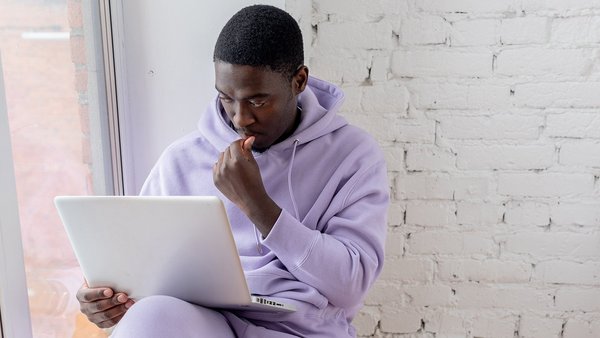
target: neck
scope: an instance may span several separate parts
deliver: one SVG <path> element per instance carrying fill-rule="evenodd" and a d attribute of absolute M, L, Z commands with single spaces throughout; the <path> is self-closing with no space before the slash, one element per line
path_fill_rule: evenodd
<path fill-rule="evenodd" d="M 276 140 L 274 144 L 276 144 L 286 139 L 290 136 L 292 135 L 299 125 L 301 121 L 301 116 L 302 110 L 298 105 L 295 112 L 295 117 L 293 122 L 290 126 L 279 139 Z"/>

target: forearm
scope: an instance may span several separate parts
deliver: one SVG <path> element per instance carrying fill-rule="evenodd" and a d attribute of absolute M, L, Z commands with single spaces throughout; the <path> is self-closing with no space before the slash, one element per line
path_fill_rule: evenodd
<path fill-rule="evenodd" d="M 340 238 L 330 234 L 324 234 L 317 230 L 311 230 L 292 217 L 288 212 L 282 211 L 281 215 L 272 231 L 263 243 L 273 251 L 280 260 L 297 279 L 314 287 L 334 304 L 338 306 L 350 306 L 360 301 L 381 269 L 385 231 L 372 227 L 368 238 L 361 239 L 363 234 L 356 232 L 356 239 L 346 238 Z M 349 237 L 355 237 L 349 233 Z"/>

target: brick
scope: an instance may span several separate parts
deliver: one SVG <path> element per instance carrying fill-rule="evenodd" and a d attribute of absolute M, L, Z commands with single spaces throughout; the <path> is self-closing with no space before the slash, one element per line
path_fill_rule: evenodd
<path fill-rule="evenodd" d="M 560 150 L 559 163 L 566 165 L 582 166 L 594 168 L 600 168 L 600 141 L 592 142 L 594 141 L 583 141 L 579 142 L 571 142 L 562 144 Z"/>
<path fill-rule="evenodd" d="M 589 107 L 596 107 L 600 106 L 600 95 L 596 95 L 600 90 L 600 82 L 557 82 L 555 83 L 528 83 L 515 86 L 514 93 L 514 101 L 516 105 L 521 106 L 540 108 L 557 107 L 571 108 L 576 107 L 582 108 Z"/>
<path fill-rule="evenodd" d="M 452 290 L 449 286 L 441 285 L 420 285 L 418 286 L 404 286 L 403 289 L 409 298 L 409 304 L 414 307 L 431 306 L 446 306 L 451 304 L 453 295 Z"/>
<path fill-rule="evenodd" d="M 490 191 L 490 179 L 483 177 L 477 177 L 471 176 L 467 177 L 455 176 L 451 176 L 444 174 L 410 174 L 408 175 L 400 175 L 396 181 L 396 199 L 452 199 L 483 198 L 489 195 Z"/>
<path fill-rule="evenodd" d="M 67 3 L 68 16 L 69 26 L 72 28 L 79 28 L 83 27 L 83 21 L 82 2 L 78 1 L 68 0 Z"/>
<path fill-rule="evenodd" d="M 86 51 L 84 37 L 82 36 L 70 36 L 71 61 L 77 65 L 86 64 L 87 60 L 86 59 Z"/>
<path fill-rule="evenodd" d="M 396 198 L 399 199 L 452 199 L 454 195 L 454 188 L 453 183 L 448 175 L 428 174 L 411 174 L 409 175 L 400 175 L 396 181 Z"/>
<path fill-rule="evenodd" d="M 511 0 L 499 0 L 491 2 L 483 2 L 476 0 L 457 0 L 453 1 L 439 0 L 424 0 L 416 2 L 417 9 L 419 9 L 427 12 L 440 13 L 438 12 L 447 13 L 495 13 L 514 12 L 516 9 L 515 1 Z"/>
<path fill-rule="evenodd" d="M 430 260 L 406 258 L 387 258 L 384 264 L 384 267 L 380 278 L 384 280 L 389 280 L 402 281 L 403 283 L 412 282 L 427 282 L 433 280 L 434 263 Z"/>
<path fill-rule="evenodd" d="M 522 232 L 509 235 L 504 238 L 503 252 L 522 254 L 529 255 L 534 258 L 541 259 L 548 259 L 553 257 L 564 258 L 562 257 L 583 258 L 596 257 L 600 256 L 600 233 L 587 234 L 566 232 Z"/>
<path fill-rule="evenodd" d="M 89 105 L 79 105 L 78 109 L 80 122 L 80 126 L 82 134 L 89 137 L 90 135 L 90 118 Z M 90 147 L 89 143 L 88 142 L 88 147 Z M 85 140 L 88 141 L 90 140 Z"/>
<path fill-rule="evenodd" d="M 376 138 L 381 143 L 389 142 L 396 143 L 400 142 L 413 143 L 432 144 L 435 139 L 435 122 L 430 120 L 402 119 L 395 116 L 386 115 L 375 118 L 372 116 L 366 115 L 350 114 L 345 116 L 350 123 L 355 125 L 360 126 Z"/>
<path fill-rule="evenodd" d="M 419 109 L 497 109 L 508 108 L 510 104 L 510 88 L 508 85 L 483 83 L 478 81 L 478 83 L 468 84 L 460 83 L 410 83 L 406 85 L 411 93 L 412 104 Z"/>
<path fill-rule="evenodd" d="M 404 253 L 404 243 L 405 237 L 403 232 L 397 229 L 393 228 L 388 228 L 388 231 L 386 239 L 385 252 L 387 258 L 389 259 L 389 257 L 402 256 Z M 388 264 L 387 261 L 384 263 L 384 267 Z"/>
<path fill-rule="evenodd" d="M 442 227 L 457 225 L 456 216 L 456 206 L 454 202 L 436 201 L 409 201 L 406 206 L 406 224 L 430 227 Z"/>
<path fill-rule="evenodd" d="M 518 318 L 512 315 L 502 315 L 491 317 L 492 316 L 479 315 L 474 318 L 471 332 L 474 337 L 498 338 L 513 337 Z"/>
<path fill-rule="evenodd" d="M 532 17 L 528 16 L 526 17 L 507 18 L 502 20 L 500 27 L 500 39 L 503 44 L 507 45 L 528 44 L 540 44 L 548 42 L 548 35 L 549 27 L 548 18 L 544 17 Z"/>
<path fill-rule="evenodd" d="M 542 47 L 525 47 L 527 48 L 508 49 L 501 51 L 497 56 L 495 73 L 502 75 L 515 76 L 541 76 L 551 74 L 554 78 L 562 76 L 577 76 L 584 75 L 591 65 L 589 61 L 593 59 L 593 51 L 584 49 L 553 49 Z M 569 63 L 564 61 L 569 59 Z"/>
<path fill-rule="evenodd" d="M 357 114 L 362 111 L 361 103 L 363 92 L 363 86 L 341 86 L 344 94 L 344 99 L 343 103 L 340 108 L 340 112 L 345 113 L 352 113 Z M 339 73 L 335 77 L 339 78 L 340 82 L 342 81 L 344 69 Z M 312 65 L 311 67 L 311 73 L 313 70 Z"/>
<path fill-rule="evenodd" d="M 491 197 L 492 195 L 490 178 L 484 177 L 479 177 L 473 175 L 466 177 L 457 176 L 452 178 L 452 184 L 454 189 L 453 194 L 454 199 L 458 200 L 467 199 L 486 199 Z"/>
<path fill-rule="evenodd" d="M 457 203 L 456 213 L 457 223 L 461 225 L 466 225 L 485 226 L 496 225 L 501 222 L 502 215 L 502 211 L 499 205 L 488 203 L 481 203 L 462 201 Z"/>
<path fill-rule="evenodd" d="M 385 21 L 370 23 L 344 22 L 338 23 L 327 22 L 323 22 L 318 25 L 318 33 L 317 38 L 319 44 L 328 46 L 330 48 L 349 48 L 376 49 L 387 50 L 393 47 L 392 30 L 391 24 Z M 348 39 L 339 39 L 344 36 L 352 38 Z"/>
<path fill-rule="evenodd" d="M 461 52 L 450 49 L 432 49 L 428 50 L 419 50 L 397 51 L 393 53 L 391 66 L 392 72 L 395 76 L 406 77 L 488 77 L 492 75 L 492 63 L 493 57 L 491 51 L 474 52 L 470 51 L 465 51 Z"/>
<path fill-rule="evenodd" d="M 388 222 L 390 225 L 397 226 L 404 224 L 405 203 L 404 205 L 404 203 L 392 201 L 388 209 Z"/>
<path fill-rule="evenodd" d="M 600 222 L 600 204 L 595 201 L 590 203 L 580 202 L 575 203 L 563 202 L 552 207 L 551 210 L 551 216 L 553 223 L 560 225 L 592 226 L 597 226 Z"/>
<path fill-rule="evenodd" d="M 489 260 L 482 261 L 478 260 L 443 260 L 438 263 L 438 276 L 441 281 L 462 282 L 501 283 L 525 283 L 529 282 L 532 272 L 532 265 L 524 262 L 511 261 Z"/>
<path fill-rule="evenodd" d="M 596 320 L 586 321 L 575 319 L 569 319 L 566 324 L 564 328 L 564 335 L 561 337 L 568 338 L 596 338 L 600 337 L 600 319 L 597 315 L 595 319 Z"/>
<path fill-rule="evenodd" d="M 398 14 L 405 9 L 405 5 L 403 5 L 403 1 L 391 0 L 378 0 L 366 2 L 359 0 L 315 0 L 313 2 L 314 10 L 319 13 L 334 14 L 340 14 L 350 16 L 352 16 L 386 14 L 390 15 L 393 14 Z"/>
<path fill-rule="evenodd" d="M 422 232 L 412 233 L 408 240 L 408 252 L 415 254 L 426 254 L 424 255 L 437 254 L 468 255 L 490 255 L 497 251 L 497 246 L 492 238 L 490 233 L 486 232 L 459 232 L 437 231 L 424 231 Z"/>
<path fill-rule="evenodd" d="M 561 319 L 544 317 L 528 314 L 522 314 L 519 326 L 519 337 L 528 338 L 535 338 L 539 337 L 552 338 L 557 338 L 561 335 L 563 320 Z"/>
<path fill-rule="evenodd" d="M 453 22 L 450 37 L 452 46 L 485 46 L 494 45 L 498 43 L 499 20 L 493 19 L 475 19 L 471 20 L 466 20 Z"/>
<path fill-rule="evenodd" d="M 522 9 L 527 12 L 544 11 L 550 10 L 564 13 L 566 12 L 587 9 L 600 9 L 600 0 L 571 0 L 567 1 L 561 0 L 525 0 L 522 5 Z"/>
<path fill-rule="evenodd" d="M 362 111 L 369 113 L 394 113 L 399 115 L 397 116 L 406 116 L 408 107 L 409 97 L 408 91 L 405 86 L 387 85 L 377 85 L 373 86 L 363 87 L 363 92 L 361 104 L 362 106 Z"/>
<path fill-rule="evenodd" d="M 402 20 L 400 29 L 401 41 L 401 45 L 420 45 L 445 44 L 448 38 L 449 24 L 441 16 L 412 16 Z"/>
<path fill-rule="evenodd" d="M 588 45 L 600 42 L 600 16 L 583 16 L 581 17 L 556 18 L 552 21 L 551 32 L 551 42 L 573 45 Z"/>
<path fill-rule="evenodd" d="M 421 327 L 422 315 L 415 311 L 404 309 L 398 309 L 390 307 L 386 307 L 381 318 L 380 327 L 383 332 L 396 333 L 413 333 L 418 331 Z"/>
<path fill-rule="evenodd" d="M 406 166 L 407 169 L 413 171 L 421 171 L 425 170 L 438 171 L 450 171 L 456 168 L 456 163 L 455 154 L 449 149 L 436 146 L 420 145 L 410 145 L 407 147 Z"/>
<path fill-rule="evenodd" d="M 390 146 L 386 147 L 382 147 L 386 161 L 386 166 L 387 164 L 388 171 L 400 171 L 404 170 L 404 155 L 405 151 L 403 148 L 396 146 Z"/>
<path fill-rule="evenodd" d="M 87 68 L 83 67 L 79 69 L 76 69 L 75 76 L 75 90 L 78 92 L 86 92 L 88 89 L 88 72 Z"/>
<path fill-rule="evenodd" d="M 546 132 L 549 136 L 556 137 L 581 138 L 600 138 L 600 114 L 593 112 L 563 112 L 565 113 L 551 114 L 547 115 Z"/>
<path fill-rule="evenodd" d="M 537 139 L 539 136 L 539 128 L 543 125 L 544 121 L 541 116 L 528 116 L 501 114 L 503 115 L 481 116 L 439 116 L 441 134 L 444 138 L 453 139 L 470 139 L 493 140 L 520 139 Z"/>
<path fill-rule="evenodd" d="M 372 287 L 367 294 L 365 301 L 365 305 L 376 305 L 396 303 L 401 303 L 404 301 L 405 297 L 401 287 L 399 285 L 387 283 L 380 279 L 374 283 Z"/>
<path fill-rule="evenodd" d="M 374 306 L 364 306 L 355 317 L 352 322 L 356 329 L 357 336 L 364 336 L 373 335 L 379 322 L 379 319 L 381 315 L 381 312 L 379 308 Z"/>
<path fill-rule="evenodd" d="M 324 56 L 310 57 L 311 73 L 317 74 L 322 78 L 335 83 L 362 83 L 368 76 L 368 71 L 369 63 L 362 58 L 354 57 Z"/>
<path fill-rule="evenodd" d="M 459 337 L 464 337 L 468 336 L 467 331 L 467 327 L 470 327 L 470 323 L 466 323 L 465 319 L 453 313 L 449 313 L 445 311 L 438 311 L 434 313 L 426 313 L 424 318 L 425 324 L 425 332 L 432 332 L 442 336 L 447 335 Z"/>
<path fill-rule="evenodd" d="M 504 219 L 505 223 L 513 225 L 534 226 L 546 226 L 550 224 L 550 208 L 546 203 L 523 201 L 513 201 L 507 204 Z"/>
<path fill-rule="evenodd" d="M 590 174 L 543 173 L 537 174 L 519 173 L 511 174 L 500 174 L 498 178 L 498 193 L 502 195 L 532 197 L 564 197 L 568 195 L 576 196 L 593 192 L 594 187 L 594 177 Z"/>
<path fill-rule="evenodd" d="M 579 263 L 561 260 L 553 260 L 541 262 L 535 266 L 534 279 L 542 282 L 558 284 L 594 285 L 600 285 L 600 263 L 594 262 Z"/>
<path fill-rule="evenodd" d="M 523 169 L 546 169 L 553 165 L 554 160 L 555 148 L 551 143 L 547 145 L 529 145 L 507 146 L 503 145 L 471 146 L 455 147 L 457 154 L 457 167 L 460 169 Z M 524 128 L 523 133 L 529 131 L 531 134 L 535 129 L 535 123 L 541 123 L 540 119 L 531 122 L 530 128 Z M 500 135 L 495 135 L 495 137 L 500 137 Z"/>
<path fill-rule="evenodd" d="M 465 284 L 452 287 L 456 290 L 457 308 L 462 309 L 466 308 L 477 309 L 511 309 L 546 310 L 552 307 L 553 303 L 553 292 L 548 290 L 541 290 L 530 287 L 514 287 L 488 286 L 473 284 Z"/>
<path fill-rule="evenodd" d="M 370 80 L 375 83 L 379 82 L 383 82 L 388 80 L 388 76 L 391 72 L 390 65 L 391 61 L 389 56 L 374 56 L 372 60 L 371 68 L 370 73 Z"/>
<path fill-rule="evenodd" d="M 600 312 L 600 289 L 598 288 L 591 289 L 569 288 L 565 288 L 563 289 L 559 289 L 556 294 L 556 307 L 558 310 L 569 311 Z"/>

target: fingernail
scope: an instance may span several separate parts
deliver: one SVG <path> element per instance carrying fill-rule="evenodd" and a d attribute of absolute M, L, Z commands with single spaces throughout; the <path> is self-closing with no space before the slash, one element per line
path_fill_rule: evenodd
<path fill-rule="evenodd" d="M 120 303 L 125 303 L 127 301 L 127 297 L 124 295 L 122 294 L 118 296 L 117 299 Z"/>
<path fill-rule="evenodd" d="M 110 297 L 112 294 L 111 290 L 110 289 L 106 289 L 103 291 L 103 295 L 106 297 Z"/>
<path fill-rule="evenodd" d="M 129 308 L 134 304 L 132 302 L 129 302 L 125 303 L 125 308 Z"/>

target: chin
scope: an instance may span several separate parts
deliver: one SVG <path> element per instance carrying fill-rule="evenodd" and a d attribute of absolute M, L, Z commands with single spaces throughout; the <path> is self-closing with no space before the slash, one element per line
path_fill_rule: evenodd
<path fill-rule="evenodd" d="M 260 145 L 258 146 L 254 146 L 253 144 L 252 149 L 252 151 L 256 152 L 261 153 L 267 150 L 269 148 L 267 147 L 261 147 Z"/>

